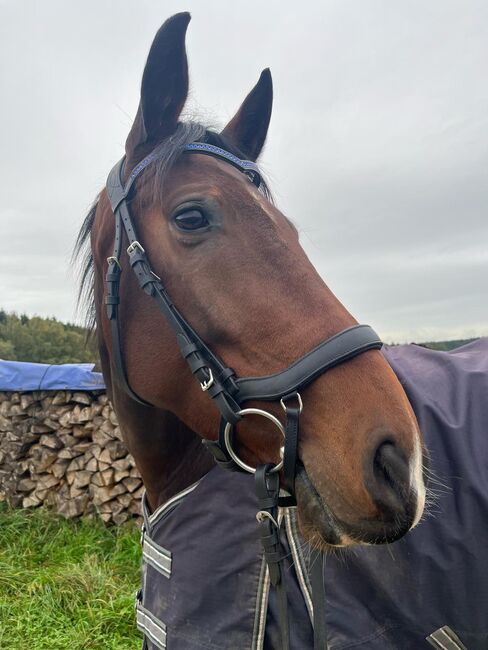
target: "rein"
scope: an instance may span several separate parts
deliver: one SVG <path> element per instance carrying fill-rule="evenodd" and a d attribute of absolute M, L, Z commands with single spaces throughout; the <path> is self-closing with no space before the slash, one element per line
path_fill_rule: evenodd
<path fill-rule="evenodd" d="M 130 264 L 143 291 L 154 299 L 175 334 L 179 350 L 202 388 L 215 402 L 221 414 L 218 441 L 202 441 L 219 464 L 229 469 L 254 473 L 256 491 L 260 509 L 256 516 L 271 582 L 277 589 L 283 650 L 289 650 L 287 602 L 283 561 L 284 553 L 280 540 L 279 508 L 296 505 L 294 490 L 297 457 L 300 416 L 303 406 L 299 391 L 328 370 L 367 351 L 381 349 L 382 342 L 371 327 L 362 324 L 350 327 L 325 340 L 281 372 L 265 376 L 239 378 L 205 343 L 173 303 L 160 278 L 152 271 L 146 252 L 138 238 L 127 203 L 135 191 L 135 181 L 149 164 L 161 157 L 161 149 L 157 148 L 133 169 L 124 185 L 123 181 L 124 157 L 114 166 L 107 179 L 107 192 L 115 218 L 114 252 L 107 260 L 105 304 L 112 335 L 112 372 L 117 383 L 132 399 L 146 406 L 153 406 L 133 391 L 128 380 L 122 353 L 119 315 L 122 242 L 125 231 L 129 244 L 127 249 Z M 268 464 L 254 468 L 243 462 L 234 450 L 235 426 L 244 416 L 254 414 L 272 420 L 284 438 L 280 462 L 276 465 Z M 311 566 L 314 613 L 314 650 L 327 650 L 327 637 L 325 623 L 325 597 L 323 581 L 323 555 L 315 552 Z M 261 180 L 259 169 L 254 162 L 242 160 L 230 152 L 207 143 L 195 142 L 184 147 L 184 152 L 209 155 L 227 162 L 241 171 L 259 188 Z M 250 401 L 279 401 L 285 413 L 285 426 L 270 412 L 257 408 L 243 408 L 243 403 Z M 282 468 L 286 495 L 280 495 L 279 472 Z"/>

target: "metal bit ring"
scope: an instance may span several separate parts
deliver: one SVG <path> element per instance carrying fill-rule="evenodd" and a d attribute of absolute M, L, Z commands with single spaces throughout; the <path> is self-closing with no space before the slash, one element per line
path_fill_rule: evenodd
<path fill-rule="evenodd" d="M 224 430 L 224 438 L 225 446 L 229 455 L 240 468 L 250 473 L 255 473 L 257 469 L 243 462 L 233 449 L 231 439 L 232 425 L 231 423 L 227 423 Z M 275 424 L 284 439 L 285 439 L 285 431 L 283 426 L 279 419 L 269 412 L 256 408 L 246 408 L 238 412 L 238 415 L 242 416 L 249 415 L 259 415 L 266 418 Z M 278 472 L 283 466 L 283 458 L 279 463 L 272 468 L 269 472 Z"/>

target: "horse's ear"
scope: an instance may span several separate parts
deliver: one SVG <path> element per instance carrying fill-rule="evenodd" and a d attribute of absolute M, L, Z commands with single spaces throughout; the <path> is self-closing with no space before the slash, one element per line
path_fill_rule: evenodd
<path fill-rule="evenodd" d="M 272 109 L 273 91 L 271 74 L 269 69 L 264 69 L 257 83 L 245 99 L 241 106 L 236 114 L 222 131 L 222 135 L 233 143 L 249 160 L 256 160 L 262 150 L 266 137 L 269 125 Z"/>
<path fill-rule="evenodd" d="M 174 132 L 187 97 L 189 84 L 187 59 L 185 45 L 185 35 L 191 17 L 188 12 L 177 14 L 166 20 L 157 33 L 150 49 L 142 80 L 140 103 L 135 120 L 126 142 L 126 151 L 129 156 L 138 145 L 149 143 L 154 145 Z"/>

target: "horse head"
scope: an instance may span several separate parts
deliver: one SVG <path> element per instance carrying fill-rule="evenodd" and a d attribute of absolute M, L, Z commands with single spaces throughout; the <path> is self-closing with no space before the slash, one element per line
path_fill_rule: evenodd
<path fill-rule="evenodd" d="M 127 140 L 123 175 L 125 182 L 150 153 L 157 150 L 159 155 L 139 174 L 130 198 L 130 213 L 153 274 L 159 277 L 172 302 L 213 353 L 240 377 L 257 377 L 281 372 L 323 341 L 358 323 L 323 281 L 301 248 L 296 227 L 273 203 L 263 183 L 259 189 L 249 176 L 221 157 L 205 155 L 204 151 L 187 154 L 187 145 L 204 142 L 242 160 L 257 161 L 265 141 L 272 110 L 272 79 L 266 69 L 227 126 L 218 133 L 197 123 L 180 121 L 189 86 L 185 39 L 190 14 L 179 14 L 166 21 L 154 39 L 143 74 L 140 104 Z M 386 542 L 398 538 L 418 522 L 423 509 L 425 493 L 422 475 L 422 441 L 414 413 L 399 382 L 380 351 L 374 348 L 322 373 L 300 391 L 303 407 L 300 422 L 296 487 L 299 521 L 304 536 L 320 546 Z M 219 423 L 219 410 L 192 375 L 177 346 L 175 334 L 151 297 L 142 291 L 125 255 L 116 261 L 121 265 L 120 304 L 121 345 L 126 375 L 133 393 L 152 406 L 137 405 L 124 394 L 114 374 L 114 339 L 103 303 L 107 295 L 103 280 L 114 245 L 114 215 L 106 190 L 102 191 L 90 222 L 97 326 L 103 369 L 125 438 L 146 483 L 152 508 L 159 504 L 150 485 L 171 461 L 158 455 L 155 441 L 190 455 L 189 436 L 216 440 Z M 247 416 L 235 426 L 235 446 L 241 460 L 252 466 L 280 461 L 281 436 L 272 422 Z M 251 401 L 245 405 L 263 408 L 280 419 L 284 416 L 279 401 Z M 161 431 L 151 434 L 151 408 L 162 416 L 157 426 L 171 429 L 171 444 L 161 439 Z"/>

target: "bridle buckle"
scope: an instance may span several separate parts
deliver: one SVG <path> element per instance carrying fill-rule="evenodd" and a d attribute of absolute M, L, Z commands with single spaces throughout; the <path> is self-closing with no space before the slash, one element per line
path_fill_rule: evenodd
<path fill-rule="evenodd" d="M 127 253 L 129 256 L 137 250 L 142 254 L 144 254 L 145 250 L 140 243 L 136 240 L 129 245 L 127 249 Z"/>
<path fill-rule="evenodd" d="M 203 392 L 207 391 L 213 386 L 215 382 L 213 374 L 211 368 L 207 368 L 209 375 L 208 379 L 200 382 L 200 386 Z"/>
<path fill-rule="evenodd" d="M 121 265 L 117 257 L 113 256 L 109 256 L 108 258 L 107 256 L 107 261 L 108 265 L 113 264 L 114 264 L 120 269 L 121 269 Z"/>
<path fill-rule="evenodd" d="M 298 401 L 299 412 L 300 414 L 303 410 L 303 402 L 300 393 L 296 392 L 286 395 L 280 399 L 280 404 L 285 412 L 286 412 L 287 408 L 286 403 L 289 399 L 296 398 Z"/>

